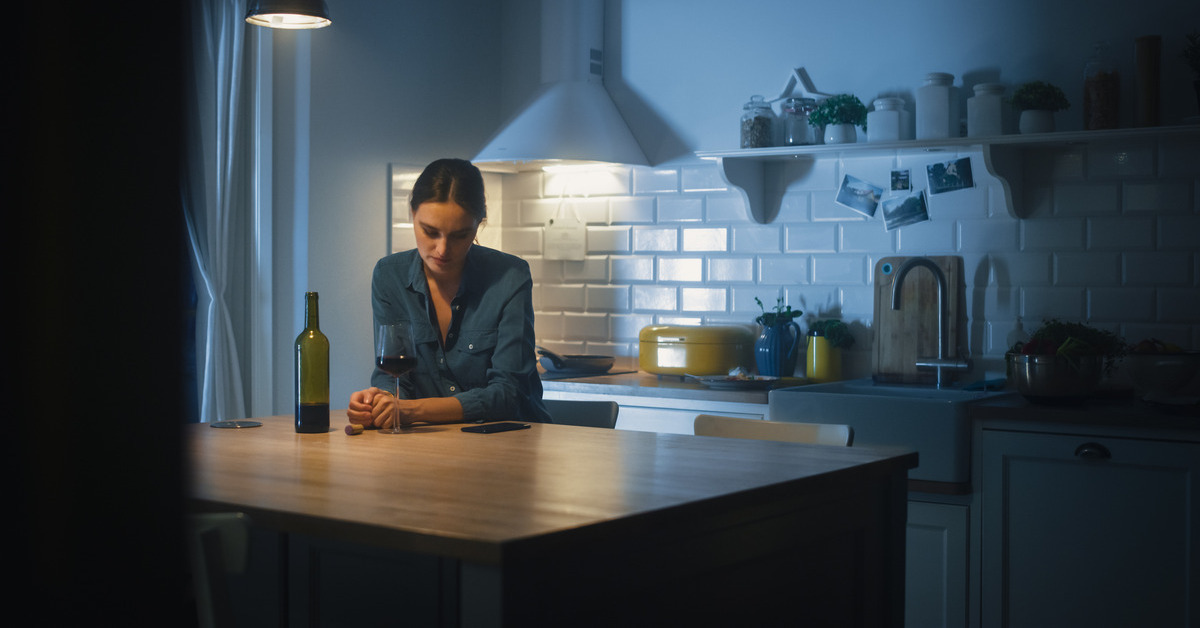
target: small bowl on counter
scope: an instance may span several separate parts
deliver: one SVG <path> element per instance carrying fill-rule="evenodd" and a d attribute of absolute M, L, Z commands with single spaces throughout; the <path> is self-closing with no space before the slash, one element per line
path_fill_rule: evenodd
<path fill-rule="evenodd" d="M 1056 355 L 1018 355 L 1010 355 L 1010 373 L 1017 392 L 1033 403 L 1078 403 L 1095 392 L 1099 387 L 1105 367 L 1105 357 L 1100 355 L 1067 357 Z"/>
<path fill-rule="evenodd" d="M 1166 353 L 1129 353 L 1124 358 L 1135 392 L 1139 396 L 1149 398 L 1164 398 L 1173 396 L 1192 380 L 1200 369 L 1200 351 L 1182 351 Z"/>

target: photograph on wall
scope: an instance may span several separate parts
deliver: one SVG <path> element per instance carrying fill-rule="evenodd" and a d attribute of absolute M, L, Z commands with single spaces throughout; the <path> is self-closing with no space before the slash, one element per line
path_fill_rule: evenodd
<path fill-rule="evenodd" d="M 882 204 L 883 216 L 886 230 L 890 231 L 906 225 L 929 220 L 925 198 L 924 191 L 918 191 L 912 194 L 894 196 L 883 200 Z"/>
<path fill-rule="evenodd" d="M 931 194 L 939 194 L 974 187 L 970 157 L 965 157 L 951 161 L 927 165 L 928 188 Z"/>
<path fill-rule="evenodd" d="M 873 217 L 884 190 L 880 187 L 850 175 L 845 175 L 834 202 L 851 209 L 868 217 Z"/>
<path fill-rule="evenodd" d="M 891 191 L 906 191 L 911 190 L 911 181 L 910 170 L 905 169 L 903 170 L 891 170 Z"/>

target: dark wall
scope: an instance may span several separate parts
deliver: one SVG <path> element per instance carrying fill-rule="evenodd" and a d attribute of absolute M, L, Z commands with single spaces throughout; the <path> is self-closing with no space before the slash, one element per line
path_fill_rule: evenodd
<path fill-rule="evenodd" d="M 5 321 L 4 434 L 10 491 L 5 510 L 17 514 L 18 529 L 8 539 L 16 560 L 8 564 L 18 581 L 14 606 L 44 625 L 188 625 L 189 598 L 181 531 L 183 468 L 180 444 L 182 227 L 179 196 L 180 71 L 185 3 L 69 3 L 49 12 L 39 5 L 14 5 L 16 27 L 4 38 L 6 83 L 4 219 L 0 247 L 3 256 Z"/>

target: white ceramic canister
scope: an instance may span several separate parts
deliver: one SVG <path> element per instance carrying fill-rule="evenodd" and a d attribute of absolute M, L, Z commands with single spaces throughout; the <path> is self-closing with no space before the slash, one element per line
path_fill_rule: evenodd
<path fill-rule="evenodd" d="M 995 83 L 981 83 L 974 86 L 974 96 L 967 99 L 967 137 L 985 137 L 1002 135 L 1002 97 L 1005 89 L 1003 85 Z"/>
<path fill-rule="evenodd" d="M 925 84 L 918 88 L 916 94 L 916 139 L 939 139 L 959 136 L 959 120 L 956 91 L 953 85 L 953 74 L 935 72 L 927 74 Z"/>
<path fill-rule="evenodd" d="M 893 141 L 907 139 L 904 133 L 907 114 L 904 110 L 904 100 L 900 98 L 886 97 L 873 100 L 874 109 L 867 114 L 867 142 Z"/>

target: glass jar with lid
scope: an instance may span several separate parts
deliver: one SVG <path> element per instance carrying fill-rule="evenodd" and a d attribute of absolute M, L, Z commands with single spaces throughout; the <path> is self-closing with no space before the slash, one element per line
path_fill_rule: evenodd
<path fill-rule="evenodd" d="M 776 118 L 770 104 L 760 95 L 755 95 L 744 105 L 741 120 L 741 148 L 760 148 L 773 146 L 773 136 Z"/>
<path fill-rule="evenodd" d="M 1111 56 L 1106 42 L 1099 42 L 1094 45 L 1094 53 L 1085 66 L 1084 75 L 1084 96 L 1083 103 L 1084 125 L 1085 130 L 1112 129 L 1118 128 L 1119 120 L 1120 78 L 1114 61 Z"/>
<path fill-rule="evenodd" d="M 782 143 L 786 146 L 808 145 L 813 143 L 813 132 L 808 121 L 809 115 L 815 107 L 815 99 L 809 98 L 789 97 L 783 101 L 781 109 Z"/>

